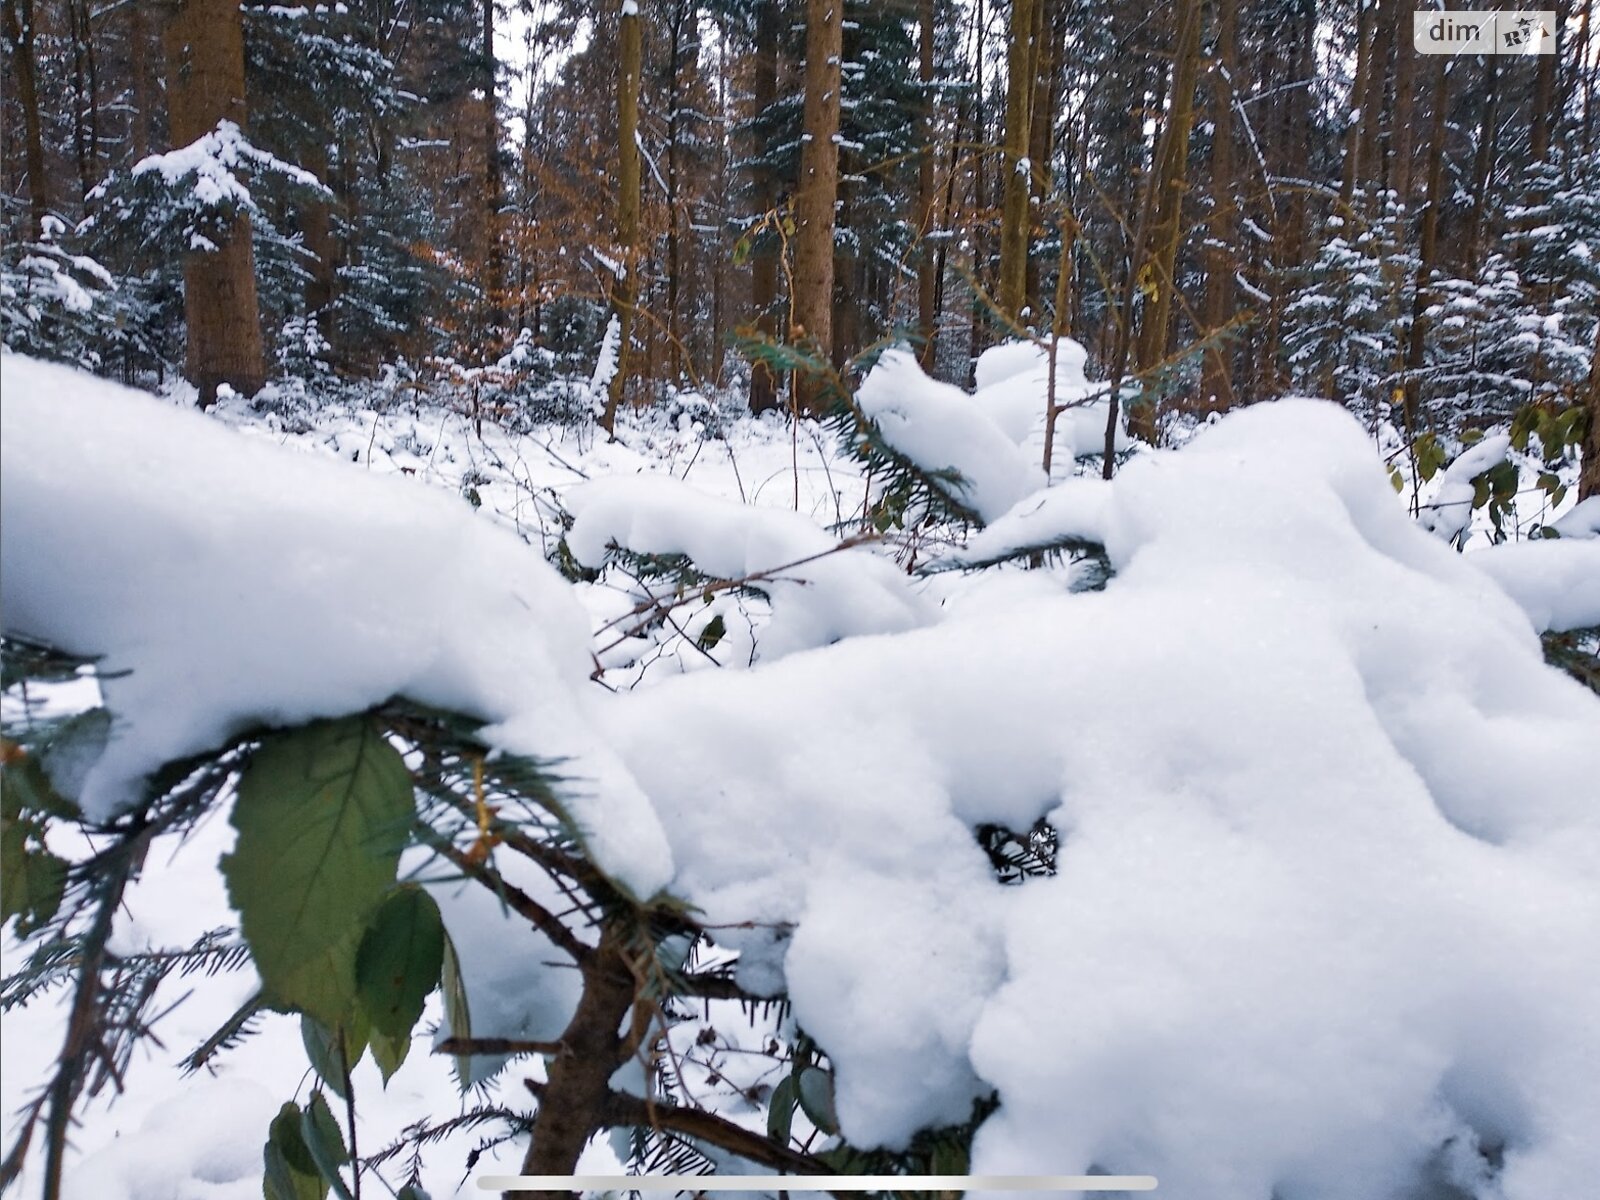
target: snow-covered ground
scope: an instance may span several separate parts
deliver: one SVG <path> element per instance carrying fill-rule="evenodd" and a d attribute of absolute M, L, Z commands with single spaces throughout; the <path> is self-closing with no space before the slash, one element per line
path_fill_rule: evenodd
<path fill-rule="evenodd" d="M 511 751 L 568 756 L 576 813 L 602 866 L 645 895 L 665 885 L 724 926 L 751 986 L 784 984 L 802 1026 L 835 1063 L 842 1129 L 858 1145 L 901 1144 L 920 1127 L 966 1119 L 973 1097 L 998 1090 L 1002 1106 L 980 1131 L 971 1169 L 991 1173 L 1154 1173 L 1180 1199 L 1582 1196 L 1600 1170 L 1600 700 L 1542 662 L 1538 632 L 1600 623 L 1600 540 L 1579 536 L 1459 554 L 1411 520 L 1361 427 L 1332 406 L 1298 400 L 1253 407 L 1200 431 L 1176 452 L 1138 452 L 1110 484 L 1070 476 L 1048 490 L 1026 406 L 1039 357 L 1017 353 L 981 372 L 978 398 L 927 383 L 913 363 L 889 356 L 861 397 L 899 451 L 928 469 L 961 466 L 985 529 L 961 545 L 904 534 L 852 542 L 873 482 L 815 426 L 732 417 L 711 403 L 624 421 L 618 442 L 556 427 L 515 435 L 476 415 L 401 401 L 286 423 L 230 398 L 209 418 L 65 370 L 5 357 L 4 626 L 130 671 L 103 684 L 120 732 L 85 783 L 84 806 L 111 812 L 142 772 L 255 724 L 341 714 L 401 694 L 489 719 L 488 737 Z M 262 1139 L 276 1107 L 307 1083 L 297 1023 L 272 1015 L 208 1077 L 182 1078 L 173 1066 L 254 988 L 252 977 L 195 978 L 116 1104 L 96 1098 L 76 1136 L 69 1196 L 232 1200 L 259 1195 Z M 481 1034 L 555 1037 L 573 1000 L 488 904 L 440 896 L 473 986 L 499 999 Z M 218 812 L 131 892 L 118 945 L 185 943 L 232 918 L 215 864 L 234 834 Z M 416 1119 L 460 1110 L 446 1060 L 417 1053 L 384 1090 L 370 1062 L 356 1075 L 364 1153 Z M 629 619 L 644 590 L 633 556 L 687 555 L 710 578 L 757 577 L 652 625 Z M 1042 817 L 1060 834 L 1057 875 L 1001 889 L 972 833 L 983 822 L 1025 830 Z M 1104 591 L 1078 591 L 1073 567 L 906 573 L 915 564 L 956 566 L 1059 538 L 1101 543 L 1115 575 Z M 4 1109 L 14 1112 L 56 1052 L 60 1009 L 42 1002 L 6 1015 Z M 468 1132 L 430 1149 L 425 1183 L 436 1198 L 467 1188 Z M 1067 354 L 1068 399 L 1089 410 L 1064 455 L 1093 450 L 1092 398 Z M 550 565 L 564 534 L 573 567 L 605 570 L 571 584 Z M 520 1151 L 502 1147 L 478 1159 L 476 1172 L 517 1167 Z"/>

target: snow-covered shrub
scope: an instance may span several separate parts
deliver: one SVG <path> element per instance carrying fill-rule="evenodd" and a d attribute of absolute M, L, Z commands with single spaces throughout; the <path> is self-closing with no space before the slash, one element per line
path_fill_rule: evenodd
<path fill-rule="evenodd" d="M 48 979 L 140 1003 L 92 1005 L 84 1036 L 114 1064 L 161 999 L 207 979 L 162 980 L 185 962 L 255 967 L 192 1032 L 198 1060 L 249 1086 L 252 1122 L 177 1169 L 255 1194 L 263 1164 L 292 1195 L 358 1169 L 442 1192 L 461 1183 L 460 1160 L 434 1161 L 441 1139 L 488 1167 L 570 1170 L 588 1137 L 613 1124 L 697 1165 L 803 1173 L 822 1169 L 1157 1174 L 1164 1191 L 1195 1200 L 1452 1196 L 1505 1200 L 1581 1195 L 1600 1169 L 1596 938 L 1600 936 L 1600 701 L 1544 664 L 1538 633 L 1584 617 L 1565 597 L 1600 595 L 1600 566 L 1581 537 L 1458 555 L 1410 521 L 1362 427 L 1332 404 L 1259 404 L 1204 428 L 1180 450 L 1136 454 L 1108 485 L 1079 480 L 1001 511 L 984 530 L 1006 553 L 1044 538 L 1099 543 L 1114 574 L 1103 591 L 1075 595 L 1048 571 L 942 572 L 932 587 L 858 563 L 844 581 L 798 574 L 782 603 L 827 614 L 848 591 L 952 600 L 901 625 L 842 629 L 753 670 L 694 670 L 618 695 L 593 684 L 592 619 L 538 550 L 447 493 L 282 447 L 67 371 L 7 356 L 0 598 L 5 634 L 97 662 L 34 656 L 32 699 L 104 714 L 66 742 L 8 711 L 8 805 L 19 779 L 35 788 L 6 853 L 67 880 L 22 913 L 39 924 L 21 988 L 49 1005 Z M 576 555 L 692 555 L 719 574 L 834 539 L 657 481 L 612 480 L 574 498 Z M 464 1102 L 412 1038 L 435 1017 L 463 1079 L 501 1084 Z M 49 1061 L 69 1099 L 94 1082 L 95 1053 Z M 996 877 L 1007 847 L 1027 847 L 1038 867 L 1009 888 Z M 789 1013 L 753 1032 L 738 1003 L 782 996 Z M 149 1140 L 120 1138 L 99 1151 L 101 1178 Z M 362 1165 L 339 1142 L 351 1107 L 361 1128 Z M 95 857 L 68 858 L 74 826 L 88 826 Z M 201 940 L 229 903 L 241 927 Z M 137 1061 L 124 1073 L 133 1096 L 155 1078 Z M 639 456 L 607 445 L 612 465 L 632 474 Z"/>
<path fill-rule="evenodd" d="M 60 242 L 66 228 L 58 218 L 49 217 L 41 242 L 9 241 L 0 252 L 0 331 L 7 349 L 99 370 L 114 323 L 110 293 L 116 286 L 111 273 L 93 258 L 67 251 Z"/>

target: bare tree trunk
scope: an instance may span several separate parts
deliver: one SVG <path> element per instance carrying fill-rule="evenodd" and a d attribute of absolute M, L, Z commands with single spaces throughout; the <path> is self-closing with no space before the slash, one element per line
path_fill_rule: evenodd
<path fill-rule="evenodd" d="M 807 0 L 803 141 L 797 194 L 793 308 L 796 326 L 791 337 L 810 339 L 823 359 L 830 360 L 833 352 L 834 233 L 838 175 L 842 40 L 842 0 Z M 815 379 L 796 378 L 797 407 L 816 413 L 823 402 Z"/>
<path fill-rule="evenodd" d="M 1061 88 L 1065 30 L 1057 0 L 1035 0 L 1035 84 L 1030 116 L 1029 157 L 1032 170 L 1032 195 L 1042 200 L 1050 196 L 1053 188 L 1052 160 L 1055 147 L 1055 125 Z M 1025 303 L 1036 314 L 1043 312 L 1040 261 L 1035 255 L 1027 254 L 1025 261 Z"/>
<path fill-rule="evenodd" d="M 249 218 L 241 213 L 213 253 L 189 253 L 184 260 L 184 280 L 188 379 L 197 386 L 202 407 L 211 404 L 223 382 L 245 395 L 253 395 L 266 381 Z M 242 17 L 238 0 L 179 0 L 164 32 L 169 119 L 174 145 L 188 146 L 227 120 L 246 129 Z"/>
<path fill-rule="evenodd" d="M 1360 3 L 1358 18 L 1356 67 L 1350 95 L 1350 109 L 1361 109 L 1347 130 L 1340 198 L 1346 208 L 1352 203 L 1355 191 L 1361 180 L 1362 164 L 1363 130 L 1367 115 L 1364 107 L 1371 69 L 1374 15 L 1376 0 Z"/>
<path fill-rule="evenodd" d="M 934 165 L 935 147 L 932 84 L 934 78 L 935 0 L 919 0 L 919 79 L 923 86 L 922 108 L 919 119 L 920 135 L 918 180 L 919 228 L 923 239 L 918 267 L 918 330 L 924 340 L 920 357 L 923 368 L 931 372 L 936 356 L 937 313 L 936 308 L 939 259 L 930 238 L 933 233 L 937 198 Z"/>
<path fill-rule="evenodd" d="M 1443 167 L 1449 96 L 1448 57 L 1437 58 L 1424 204 L 1419 255 L 1405 365 L 1404 390 L 1404 417 L 1408 436 L 1415 437 L 1419 432 L 1421 375 L 1425 354 L 1426 312 L 1431 291 L 1431 278 L 1438 259 L 1438 212 L 1443 194 Z"/>
<path fill-rule="evenodd" d="M 1012 0 L 1004 139 L 1001 163 L 1004 177 L 999 279 L 996 299 L 1003 316 L 1020 323 L 1026 303 L 1026 262 L 1029 249 L 1031 174 L 1028 154 L 1035 75 L 1036 7 L 1040 0 Z"/>
<path fill-rule="evenodd" d="M 756 23 L 756 51 L 753 90 L 753 111 L 758 114 L 769 111 L 776 101 L 779 28 L 777 0 L 762 0 Z M 755 253 L 751 263 L 752 300 L 758 331 L 770 337 L 777 333 L 774 311 L 778 292 L 778 261 L 775 253 Z M 777 379 L 767 363 L 756 361 L 751 365 L 750 406 L 753 412 L 759 413 L 777 407 Z M 769 167 L 759 163 L 754 169 L 753 189 L 755 206 L 760 217 L 773 212 L 778 204 L 777 181 Z"/>
<path fill-rule="evenodd" d="M 506 288 L 504 255 L 501 240 L 501 213 L 504 193 L 500 153 L 500 129 L 498 119 L 498 74 L 494 38 L 494 16 L 495 0 L 482 0 L 482 38 L 484 110 L 483 134 L 485 161 L 486 272 L 484 286 L 487 302 L 485 332 L 492 348 L 496 344 L 505 323 L 504 301 Z"/>
<path fill-rule="evenodd" d="M 1537 56 L 1535 91 L 1532 119 L 1530 154 L 1532 162 L 1542 162 L 1548 158 L 1553 125 L 1562 117 L 1555 104 L 1555 78 L 1558 54 Z M 1568 10 L 1566 0 L 1558 0 L 1555 5 L 1557 46 L 1558 53 L 1564 40 L 1564 28 Z"/>
<path fill-rule="evenodd" d="M 1464 247 L 1464 261 L 1469 271 L 1475 270 L 1478 263 L 1480 238 L 1483 230 L 1485 208 L 1496 162 L 1497 146 L 1497 108 L 1499 84 L 1499 55 L 1490 55 L 1485 58 L 1487 76 L 1473 180 L 1472 205 Z"/>
<path fill-rule="evenodd" d="M 149 124 L 152 113 L 150 77 L 144 4 L 134 3 L 128 5 L 128 37 L 133 110 L 130 115 L 130 135 L 134 163 L 140 161 L 149 154 Z"/>
<path fill-rule="evenodd" d="M 621 277 L 613 279 L 613 307 L 618 319 L 620 332 L 616 369 L 609 384 L 607 400 L 600 424 L 609 433 L 614 432 L 615 415 L 624 395 L 627 382 L 635 309 L 640 294 L 637 283 L 640 199 L 640 159 L 637 127 L 642 66 L 641 21 L 636 0 L 625 0 L 619 24 L 620 67 L 618 77 L 618 161 L 617 236 L 623 255 Z"/>
<path fill-rule="evenodd" d="M 681 379 L 684 365 L 680 317 L 680 275 L 683 268 L 680 229 L 679 198 L 679 160 L 680 110 L 679 92 L 683 28 L 687 14 L 685 0 L 676 0 L 670 22 L 669 37 L 667 139 L 666 155 L 667 163 L 667 341 L 668 371 L 674 385 Z"/>
<path fill-rule="evenodd" d="M 1150 229 L 1150 251 L 1146 259 L 1144 285 L 1149 293 L 1144 307 L 1135 354 L 1136 369 L 1145 378 L 1166 355 L 1171 323 L 1172 300 L 1176 287 L 1176 260 L 1182 233 L 1182 202 L 1186 188 L 1188 149 L 1193 117 L 1193 103 L 1199 56 L 1200 0 L 1183 0 L 1178 10 L 1170 104 L 1155 164 L 1154 199 Z M 1130 415 L 1130 429 L 1148 440 L 1154 440 L 1157 429 L 1156 404 L 1140 404 Z"/>
<path fill-rule="evenodd" d="M 1402 0 L 1399 18 L 1402 44 L 1394 63 L 1393 96 L 1393 166 L 1390 185 L 1403 202 L 1409 203 L 1415 139 L 1414 127 L 1416 67 L 1420 57 L 1404 44 L 1412 28 L 1412 15 L 1416 9 L 1416 0 Z"/>
<path fill-rule="evenodd" d="M 5 0 L 0 12 L 16 84 L 17 98 L 23 111 L 24 127 L 24 150 L 30 200 L 31 236 L 36 240 L 42 236 L 44 220 L 50 210 L 50 198 L 45 167 L 37 89 L 37 62 L 35 52 L 34 0 Z"/>
<path fill-rule="evenodd" d="M 1600 325 L 1597 326 L 1586 396 L 1587 426 L 1581 449 L 1581 469 L 1579 483 L 1579 501 L 1600 495 Z"/>
<path fill-rule="evenodd" d="M 1233 82 L 1237 67 L 1237 0 L 1215 0 L 1217 57 L 1210 88 L 1212 124 L 1211 172 L 1212 214 L 1206 230 L 1206 290 L 1203 322 L 1207 336 L 1226 325 L 1234 316 L 1237 236 L 1234 167 Z M 1230 348 L 1213 342 L 1204 353 L 1197 410 L 1204 412 L 1221 411 L 1233 406 Z"/>

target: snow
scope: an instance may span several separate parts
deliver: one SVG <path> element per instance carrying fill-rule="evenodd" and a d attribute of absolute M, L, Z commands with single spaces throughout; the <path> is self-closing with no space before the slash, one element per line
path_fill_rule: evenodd
<path fill-rule="evenodd" d="M 1492 546 L 1466 555 L 1467 561 L 1489 575 L 1523 608 L 1536 631 L 1563 632 L 1576 629 L 1600 626 L 1600 538 L 1561 537 Z"/>
<path fill-rule="evenodd" d="M 839 549 L 839 541 L 799 513 L 751 506 L 711 496 L 669 476 L 643 475 L 594 481 L 571 491 L 566 502 L 576 518 L 567 540 L 577 562 L 594 569 L 604 564 L 613 545 L 644 555 L 685 555 L 703 572 L 724 580 L 771 574 L 752 585 L 769 596 L 773 614 L 759 641 L 762 660 L 831 643 L 847 636 L 904 631 L 933 620 L 934 613 L 910 590 L 907 579 L 889 561 L 862 548 Z"/>
<path fill-rule="evenodd" d="M 1460 454 L 1441 475 L 1432 499 L 1422 507 L 1419 517 L 1421 524 L 1443 540 L 1452 541 L 1468 531 L 1471 525 L 1475 478 L 1505 461 L 1511 447 L 1509 434 L 1493 434 L 1486 437 Z"/>
<path fill-rule="evenodd" d="M 975 365 L 976 401 L 1035 462 L 1043 462 L 1046 400 L 1049 394 L 1048 346 L 1014 340 L 983 351 Z M 1085 377 L 1086 349 L 1076 341 L 1064 337 L 1057 340 L 1055 404 L 1062 409 L 1057 419 L 1051 476 L 1058 479 L 1070 475 L 1075 458 L 1103 454 L 1107 417 L 1104 384 L 1091 384 Z M 1123 452 L 1132 446 L 1120 413 L 1115 448 Z"/>
<path fill-rule="evenodd" d="M 864 415 L 876 423 L 886 442 L 925 471 L 957 470 L 961 479 L 960 485 L 940 485 L 958 502 L 974 511 L 983 522 L 996 518 L 1045 482 L 1042 469 L 1024 457 L 1021 450 L 972 398 L 954 386 L 930 379 L 909 350 L 898 347 L 886 350 L 858 388 L 856 399 Z"/>
<path fill-rule="evenodd" d="M 170 188 L 182 183 L 189 187 L 193 198 L 206 207 L 217 207 L 231 203 L 252 211 L 254 206 L 250 193 L 234 172 L 246 167 L 265 167 L 285 176 L 300 186 L 324 193 L 323 185 L 315 176 L 252 145 L 245 137 L 236 123 L 223 118 L 214 129 L 187 146 L 147 157 L 133 167 L 132 176 L 158 173 Z"/>
<path fill-rule="evenodd" d="M 963 550 L 951 558 L 958 563 L 980 564 L 1006 558 L 1030 547 L 1050 547 L 1074 543 L 1103 544 L 1106 539 L 1106 510 L 1111 490 L 1110 484 L 1096 477 L 1072 476 L 1019 502 L 1015 507 L 969 539 Z"/>
<path fill-rule="evenodd" d="M 614 695 L 588 684 L 590 632 L 578 595 L 513 534 L 454 498 L 346 463 L 298 455 L 84 375 L 4 357 L 4 628 L 104 656 L 119 735 L 86 784 L 83 802 L 109 810 L 141 771 L 259 720 L 292 721 L 359 708 L 397 693 L 482 714 L 506 749 L 563 756 L 602 864 L 643 892 L 666 883 L 741 953 L 741 979 L 791 996 L 794 1018 L 830 1055 L 843 1130 L 857 1145 L 903 1144 L 919 1127 L 967 1119 L 973 1098 L 997 1090 L 1002 1105 L 978 1132 L 973 1173 L 1152 1173 L 1184 1200 L 1450 1195 L 1513 1200 L 1587 1194 L 1600 1168 L 1600 961 L 1582 951 L 1600 939 L 1600 700 L 1546 664 L 1520 586 L 1568 601 L 1591 541 L 1550 540 L 1567 558 L 1459 554 L 1408 520 L 1362 427 L 1333 404 L 1288 400 L 1231 413 L 1175 450 L 1136 454 L 1109 484 L 1079 479 L 1054 487 L 975 397 L 926 379 L 908 354 L 889 351 L 862 387 L 862 407 L 906 455 L 964 472 L 992 542 L 1093 533 L 1117 572 L 1102 593 L 1012 586 L 1019 571 L 971 575 L 967 617 L 934 621 L 914 588 L 863 546 L 817 558 L 762 631 L 811 606 L 836 632 L 793 638 L 784 655 L 746 670 L 695 670 Z M 732 574 L 835 539 L 807 515 L 737 506 L 667 478 L 610 478 L 568 491 L 573 554 L 593 564 L 613 541 Z M 215 1169 L 175 1149 L 140 1194 L 243 1196 L 231 1164 L 259 1151 L 264 1125 L 202 1114 L 221 1143 Z M 990 821 L 1021 831 L 1043 816 L 1060 834 L 1057 875 L 998 887 L 972 829 Z M 385 1115 L 453 1110 L 427 1059 L 374 1101 Z M 549 1029 L 570 1000 L 546 988 L 534 1010 L 493 1012 L 497 1028 Z M 268 1060 L 281 1020 L 245 1048 L 217 1082 L 239 1084 Z M 594 476 L 636 472 L 639 454 L 600 443 L 582 461 Z M 214 875 L 155 871 L 139 888 L 220 889 Z M 516 980 L 474 953 L 476 989 L 515 990 Z M 84 1130 L 89 1156 L 140 1153 Z M 195 863 L 214 862 L 220 821 L 201 831 Z M 180 1129 L 184 1113 L 163 1102 L 151 1130 Z M 453 937 L 477 923 L 447 906 Z"/>
<path fill-rule="evenodd" d="M 593 738 L 581 717 L 589 671 L 587 621 L 564 582 L 537 554 L 457 500 L 247 440 L 196 413 L 171 410 L 143 394 L 106 383 L 89 387 L 76 371 L 4 355 L 3 544 L 0 548 L 0 599 L 7 629 L 79 654 L 103 656 L 104 670 L 130 672 L 103 685 L 119 723 L 107 752 L 85 780 L 81 804 L 102 817 L 129 804 L 142 777 L 164 762 L 212 747 L 253 723 L 292 724 L 359 710 L 398 694 L 496 721 L 513 716 L 540 730 L 540 753 L 585 755 L 598 784 L 575 811 L 594 832 L 596 853 L 650 895 L 671 873 L 666 850 L 642 795 Z M 303 596 L 292 614 L 282 611 L 285 595 Z M 517 749 L 514 729 L 505 729 L 506 748 Z"/>

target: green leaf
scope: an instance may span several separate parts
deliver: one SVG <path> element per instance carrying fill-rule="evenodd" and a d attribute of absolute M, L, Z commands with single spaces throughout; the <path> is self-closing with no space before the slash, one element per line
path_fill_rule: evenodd
<path fill-rule="evenodd" d="M 333 1030 L 309 1015 L 301 1014 L 302 1041 L 310 1061 L 319 1076 L 340 1099 L 347 1098 L 345 1080 L 347 1069 L 352 1071 L 366 1050 L 369 1032 L 365 1015 L 357 1011 L 342 1028 L 343 1058 Z"/>
<path fill-rule="evenodd" d="M 1389 477 L 1391 485 L 1397 494 L 1402 492 L 1404 488 L 1404 481 L 1402 473 L 1397 466 L 1389 465 Z"/>
<path fill-rule="evenodd" d="M 833 1092 L 833 1082 L 831 1074 L 819 1067 L 809 1066 L 798 1073 L 796 1090 L 800 1104 L 806 1115 L 818 1129 L 827 1134 L 836 1134 L 839 1130 Z"/>
<path fill-rule="evenodd" d="M 374 1031 L 373 1048 L 386 1080 L 405 1058 L 412 1030 L 420 1019 L 426 998 L 440 982 L 444 951 L 444 928 L 437 905 L 424 889 L 409 884 L 393 892 L 376 911 L 359 947 L 356 972 L 359 1003 Z"/>
<path fill-rule="evenodd" d="M 786 1146 L 790 1141 L 793 1117 L 798 1098 L 797 1086 L 792 1073 L 778 1083 L 771 1094 L 768 1113 L 768 1134 L 771 1139 Z"/>
<path fill-rule="evenodd" d="M 702 630 L 697 639 L 701 649 L 709 652 L 721 641 L 726 634 L 726 625 L 723 617 L 720 613 L 712 617 Z"/>
<path fill-rule="evenodd" d="M 451 1036 L 458 1038 L 471 1038 L 470 1011 L 466 991 L 461 977 L 458 958 L 452 940 L 445 934 L 441 970 L 441 989 L 446 1020 Z M 464 1092 L 471 1086 L 472 1061 L 470 1056 L 456 1055 L 455 1068 L 458 1084 Z"/>
<path fill-rule="evenodd" d="M 315 1093 L 300 1120 L 300 1132 L 309 1153 L 322 1177 L 343 1200 L 351 1200 L 350 1193 L 338 1170 L 349 1158 L 340 1129 L 321 1091 Z"/>
<path fill-rule="evenodd" d="M 394 882 L 402 843 L 414 810 L 411 782 L 402 757 L 368 720 L 356 717 L 312 724 L 268 741 L 244 769 L 231 822 L 239 832 L 235 850 L 222 861 L 229 894 L 268 996 L 275 1005 L 307 1013 L 333 1028 L 349 1020 L 356 995 L 356 953 L 369 917 Z"/>
<path fill-rule="evenodd" d="M 28 801 L 22 783 L 29 773 L 37 771 L 37 762 L 31 756 L 5 768 L 0 778 L 4 815 L 0 817 L 0 924 L 17 917 L 16 933 L 25 936 L 49 922 L 59 910 L 66 884 L 67 863 L 42 845 L 43 828 L 41 824 L 22 815 Z"/>
<path fill-rule="evenodd" d="M 295 1104 L 289 1102 L 284 1104 L 270 1125 L 268 1140 L 263 1148 L 264 1170 L 263 1192 L 266 1200 L 325 1200 L 328 1189 L 300 1133 L 301 1111 Z"/>

